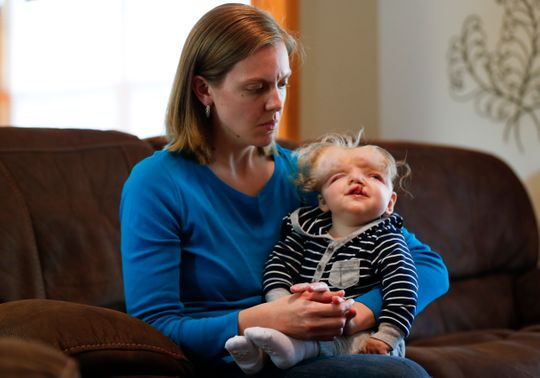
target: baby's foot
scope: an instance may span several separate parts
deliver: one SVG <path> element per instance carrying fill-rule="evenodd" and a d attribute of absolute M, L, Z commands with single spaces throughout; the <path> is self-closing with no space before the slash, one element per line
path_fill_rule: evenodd
<path fill-rule="evenodd" d="M 225 348 L 230 354 L 239 367 L 241 368 L 243 372 L 249 375 L 254 374 L 262 370 L 264 364 L 263 351 L 252 342 L 244 336 L 234 336 L 225 342 Z"/>
<path fill-rule="evenodd" d="M 318 356 L 318 346 L 316 342 L 299 340 L 292 338 L 274 329 L 258 327 L 251 327 L 244 331 L 245 336 L 255 344 L 267 353 L 273 362 L 278 368 L 285 369 L 289 368 L 306 359 Z"/>

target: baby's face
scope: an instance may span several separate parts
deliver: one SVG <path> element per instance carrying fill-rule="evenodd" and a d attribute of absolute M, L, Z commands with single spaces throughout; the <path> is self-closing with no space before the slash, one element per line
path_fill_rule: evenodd
<path fill-rule="evenodd" d="M 348 148 L 333 146 L 324 150 L 317 161 L 315 169 L 317 180 L 321 185 L 321 209 L 332 212 L 333 218 L 342 219 L 350 223 L 361 225 L 379 217 L 385 213 L 391 214 L 397 196 L 393 191 L 392 183 L 388 171 L 388 162 L 385 156 L 374 146 L 363 146 L 355 148 Z"/>

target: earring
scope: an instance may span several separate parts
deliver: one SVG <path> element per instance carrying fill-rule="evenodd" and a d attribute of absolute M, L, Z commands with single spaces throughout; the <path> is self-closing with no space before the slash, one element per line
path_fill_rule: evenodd
<path fill-rule="evenodd" d="M 205 114 L 207 118 L 211 118 L 210 117 L 211 108 L 210 105 L 206 105 L 205 110 Z"/>

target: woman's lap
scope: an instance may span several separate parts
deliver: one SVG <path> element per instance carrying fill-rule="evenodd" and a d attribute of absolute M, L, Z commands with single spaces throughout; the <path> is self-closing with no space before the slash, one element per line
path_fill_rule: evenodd
<path fill-rule="evenodd" d="M 262 378 L 293 378 L 316 377 L 324 377 L 349 378 L 356 377 L 368 378 L 372 377 L 383 378 L 387 377 L 416 378 L 420 378 L 429 377 L 426 371 L 414 361 L 404 358 L 379 355 L 365 354 L 358 354 L 333 357 L 322 357 L 305 361 L 287 370 L 281 370 L 273 366 L 268 366 L 261 372 L 251 377 Z M 231 378 L 245 376 L 239 369 L 231 366 L 231 369 L 223 369 L 228 371 L 224 376 Z"/>
<path fill-rule="evenodd" d="M 414 361 L 405 358 L 376 355 L 356 354 L 358 355 L 350 355 L 316 359 L 304 362 L 286 371 L 286 374 L 282 376 L 289 378 L 298 377 L 338 377 L 342 378 L 357 377 L 367 378 L 370 377 L 395 377 L 412 378 L 429 377 L 426 371 Z"/>

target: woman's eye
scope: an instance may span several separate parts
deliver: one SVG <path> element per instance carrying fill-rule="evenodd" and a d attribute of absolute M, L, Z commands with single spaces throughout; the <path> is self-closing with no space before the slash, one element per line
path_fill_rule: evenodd
<path fill-rule="evenodd" d="M 288 85 L 288 81 L 282 81 L 284 82 L 280 82 L 278 85 L 279 88 L 286 88 Z"/>
<path fill-rule="evenodd" d="M 267 85 L 265 82 L 261 81 L 254 81 L 250 83 L 247 83 L 245 87 L 244 88 L 247 92 L 254 93 L 259 93 L 267 89 Z"/>
<path fill-rule="evenodd" d="M 257 84 L 251 85 L 247 87 L 246 86 L 246 91 L 255 93 L 260 92 L 264 89 L 264 85 L 261 83 L 262 84 Z"/>

